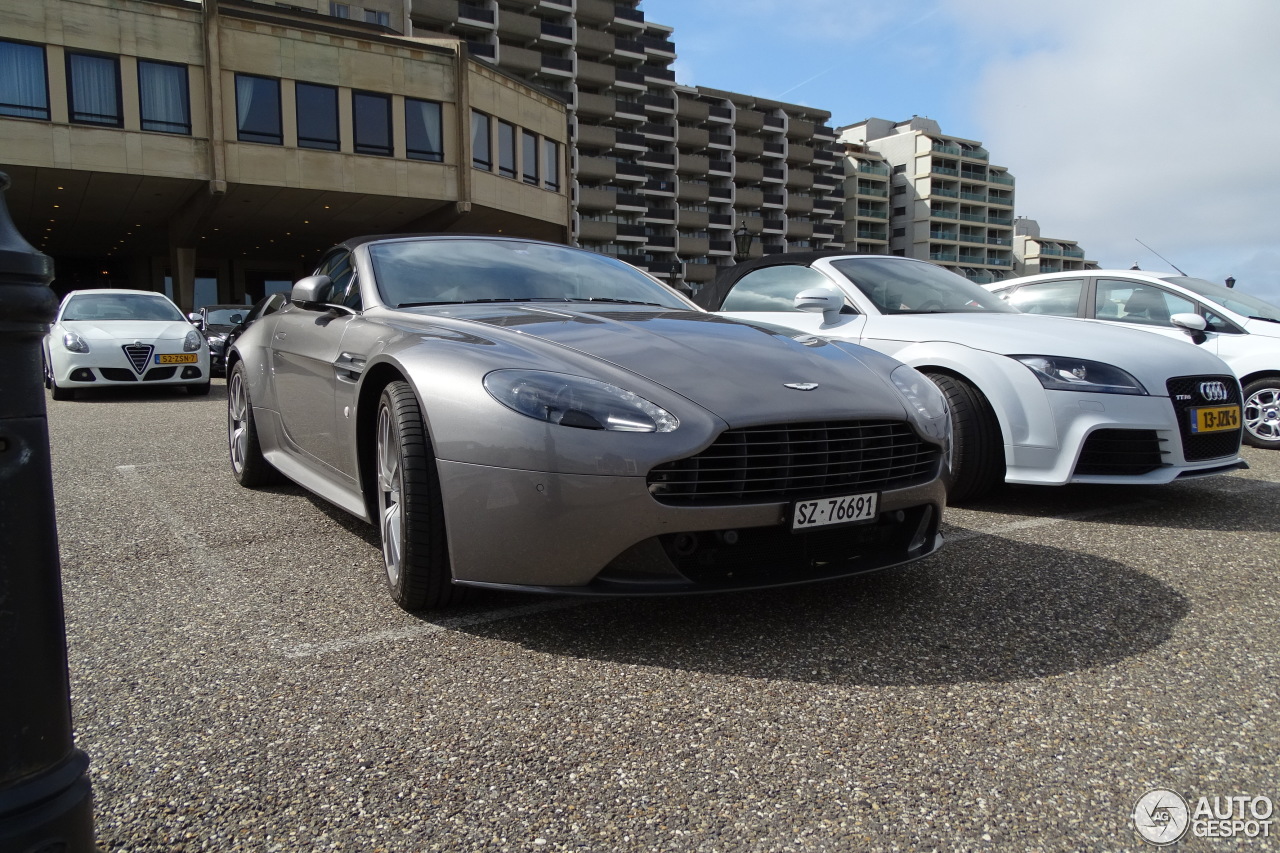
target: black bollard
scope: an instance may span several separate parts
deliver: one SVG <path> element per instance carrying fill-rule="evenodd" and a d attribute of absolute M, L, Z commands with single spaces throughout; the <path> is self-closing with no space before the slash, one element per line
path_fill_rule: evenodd
<path fill-rule="evenodd" d="M 87 754 L 73 746 L 66 641 L 45 400 L 42 382 L 41 341 L 57 310 L 57 300 L 49 285 L 53 277 L 52 259 L 31 247 L 15 229 L 2 196 L 10 184 L 9 176 L 0 172 L 0 851 L 19 853 L 94 851 L 91 793 Z"/>

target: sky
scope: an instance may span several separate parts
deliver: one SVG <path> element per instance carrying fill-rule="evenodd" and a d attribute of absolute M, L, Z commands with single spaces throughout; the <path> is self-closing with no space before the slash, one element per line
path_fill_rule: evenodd
<path fill-rule="evenodd" d="M 1220 283 L 1232 275 L 1238 288 L 1280 304 L 1280 90 L 1280 0 L 861 0 L 642 0 L 646 20 L 674 27 L 676 82 L 746 93 L 826 110 L 834 129 L 873 117 L 901 121 L 917 115 L 935 119 L 944 134 L 980 142 L 1016 179 L 1014 213 L 1038 221 L 1044 237 L 1078 241 L 1086 256 L 1106 268 L 1174 271 Z"/>

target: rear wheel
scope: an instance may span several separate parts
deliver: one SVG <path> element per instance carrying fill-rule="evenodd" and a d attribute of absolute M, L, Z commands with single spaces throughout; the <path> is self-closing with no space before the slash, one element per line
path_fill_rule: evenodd
<path fill-rule="evenodd" d="M 381 536 L 386 578 L 393 598 L 406 610 L 414 611 L 449 606 L 463 601 L 469 590 L 453 584 L 447 546 L 438 471 L 417 398 L 408 383 L 395 380 L 384 389 L 379 400 L 376 423 L 375 450 L 377 505 L 377 522 Z"/>
<path fill-rule="evenodd" d="M 228 381 L 228 446 L 233 475 L 242 486 L 252 488 L 279 483 L 284 479 L 279 471 L 266 460 L 261 450 L 247 385 L 247 372 L 242 362 L 237 364 Z"/>
<path fill-rule="evenodd" d="M 1243 441 L 1252 446 L 1265 449 L 1280 449 L 1280 377 L 1268 376 L 1249 382 L 1244 388 L 1244 430 Z"/>
<path fill-rule="evenodd" d="M 74 389 L 60 388 L 55 382 L 52 368 L 42 353 L 42 365 L 44 372 L 44 383 L 46 388 L 50 390 L 52 399 L 56 401 L 67 401 L 74 398 Z"/>
<path fill-rule="evenodd" d="M 951 412 L 953 437 L 949 472 L 946 477 L 949 504 L 958 504 L 979 499 L 995 490 L 1003 484 L 1005 473 L 1003 446 L 999 424 L 994 412 L 984 395 L 970 383 L 953 375 L 936 372 L 926 374 L 946 397 Z"/>

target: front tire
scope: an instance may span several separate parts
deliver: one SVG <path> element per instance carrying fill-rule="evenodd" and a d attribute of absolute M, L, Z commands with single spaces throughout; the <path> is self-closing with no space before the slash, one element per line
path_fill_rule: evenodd
<path fill-rule="evenodd" d="M 1266 449 L 1280 449 L 1280 377 L 1268 376 L 1250 382 L 1244 386 L 1244 430 L 1243 441 L 1251 446 Z"/>
<path fill-rule="evenodd" d="M 232 472 L 238 482 L 244 487 L 253 488 L 280 483 L 284 476 L 266 460 L 261 450 L 247 385 L 247 372 L 242 362 L 237 364 L 228 382 L 228 444 Z"/>
<path fill-rule="evenodd" d="M 381 537 L 386 578 L 392 596 L 405 610 L 414 611 L 444 607 L 462 602 L 468 589 L 453 584 L 445 531 L 443 507 L 436 462 L 417 399 L 410 385 L 402 380 L 388 383 L 379 400 L 376 422 L 375 463 L 378 525 Z"/>
<path fill-rule="evenodd" d="M 1003 454 L 1003 445 L 998 419 L 984 395 L 970 383 L 954 375 L 938 372 L 924 373 L 946 397 L 951 414 L 953 432 L 950 469 L 945 477 L 949 504 L 955 505 L 980 499 L 1003 485 L 1006 470 Z"/>

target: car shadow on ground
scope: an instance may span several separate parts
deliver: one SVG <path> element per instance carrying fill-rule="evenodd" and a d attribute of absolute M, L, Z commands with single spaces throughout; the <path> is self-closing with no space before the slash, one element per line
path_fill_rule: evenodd
<path fill-rule="evenodd" d="M 1078 484 L 1058 487 L 1007 486 L 987 498 L 948 509 L 943 517 L 949 522 L 972 526 L 974 519 L 986 515 L 1011 516 L 1017 519 L 1057 518 L 1080 522 L 1126 526 L 1233 532 L 1280 532 L 1280 515 L 1257 512 L 1258 502 L 1275 503 L 1280 496 L 1280 484 L 1244 477 L 1214 477 L 1153 486 L 1123 486 Z"/>
<path fill-rule="evenodd" d="M 165 399 L 171 399 L 175 402 L 189 401 L 193 403 L 211 400 L 226 400 L 226 386 L 224 381 L 213 380 L 208 396 L 191 395 L 183 386 L 165 386 L 142 383 L 134 384 L 124 383 L 102 388 L 80 387 L 74 389 L 74 399 L 55 403 L 46 391 L 46 406 L 69 406 L 78 404 L 123 403 L 150 403 Z"/>
<path fill-rule="evenodd" d="M 760 592 L 678 598 L 621 599 L 455 628 L 474 635 L 513 643 L 546 654 L 739 677 L 839 685 L 904 686 L 1034 679 L 1111 664 L 1150 651 L 1166 641 L 1191 608 L 1186 597 L 1157 579 L 1114 561 L 1059 549 L 991 538 L 980 552 L 941 552 L 912 567 L 830 583 Z"/>

